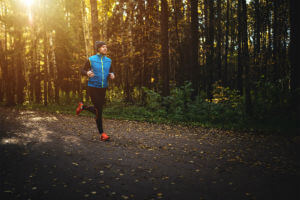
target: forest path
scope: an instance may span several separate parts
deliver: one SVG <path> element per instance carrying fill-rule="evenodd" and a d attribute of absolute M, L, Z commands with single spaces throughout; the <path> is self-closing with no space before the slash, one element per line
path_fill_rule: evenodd
<path fill-rule="evenodd" d="M 194 128 L 137 122 L 133 121 L 104 119 L 104 128 L 111 137 L 111 142 L 100 142 L 94 119 L 90 117 L 56 114 L 0 107 L 0 199 L 149 199 L 267 199 L 300 199 L 299 190 L 300 167 L 299 156 L 299 147 L 287 137 L 199 128 Z"/>

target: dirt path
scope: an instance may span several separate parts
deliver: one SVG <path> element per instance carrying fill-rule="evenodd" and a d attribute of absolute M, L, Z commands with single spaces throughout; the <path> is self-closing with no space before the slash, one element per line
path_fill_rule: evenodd
<path fill-rule="evenodd" d="M 299 158 L 299 148 L 287 138 L 269 135 L 265 136 L 252 133 L 241 133 L 199 128 L 192 128 L 115 120 L 104 119 L 105 130 L 112 138 L 110 142 L 100 142 L 95 123 L 93 118 L 67 115 L 45 113 L 33 111 L 19 111 L 9 108 L 0 107 L 0 193 L 1 199 L 139 199 L 238 199 L 291 199 L 292 196 L 300 198 L 299 191 L 300 165 Z"/>

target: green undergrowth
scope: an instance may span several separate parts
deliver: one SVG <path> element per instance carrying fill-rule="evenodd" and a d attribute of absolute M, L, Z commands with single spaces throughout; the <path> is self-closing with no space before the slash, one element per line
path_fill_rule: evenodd
<path fill-rule="evenodd" d="M 253 100 L 251 114 L 245 114 L 245 99 L 235 90 L 215 84 L 213 91 L 213 97 L 207 100 L 205 92 L 201 92 L 196 96 L 192 96 L 193 90 L 190 82 L 186 82 L 183 86 L 171 88 L 170 95 L 165 97 L 153 90 L 145 88 L 138 93 L 133 95 L 133 97 L 139 97 L 144 96 L 143 100 L 136 98 L 131 104 L 125 103 L 123 90 L 119 88 L 113 88 L 107 91 L 106 97 L 107 97 L 103 112 L 103 117 L 110 119 L 132 120 L 145 122 L 169 124 L 178 124 L 187 126 L 213 128 L 219 128 L 225 130 L 251 131 L 275 134 L 299 134 L 299 120 L 288 111 L 288 105 L 285 99 L 278 99 L 278 101 L 273 101 L 276 95 L 279 97 L 283 96 L 278 88 L 272 86 L 265 87 L 264 91 L 257 90 L 256 98 L 251 99 Z M 23 109 L 36 110 L 53 113 L 57 113 L 75 115 L 77 104 L 80 98 L 72 94 L 72 98 L 65 98 L 61 96 L 61 105 L 50 103 L 46 106 L 39 104 L 25 104 L 16 106 L 17 109 Z M 93 114 L 87 111 L 83 111 L 80 115 L 93 117 Z M 85 104 L 92 104 L 89 101 Z"/>
<path fill-rule="evenodd" d="M 130 105 L 123 103 L 109 103 L 104 106 L 103 117 L 107 119 L 130 120 L 142 122 L 146 122 L 162 124 L 177 125 L 181 125 L 186 126 L 193 127 L 216 128 L 224 130 L 249 131 L 253 131 L 258 132 L 276 134 L 292 134 L 296 124 L 290 121 L 286 120 L 286 121 L 279 118 L 277 119 L 272 118 L 272 120 L 258 121 L 249 119 L 245 119 L 221 120 L 222 115 L 218 117 L 217 116 L 209 118 L 208 116 L 204 117 L 193 120 L 188 117 L 184 116 L 177 116 L 173 114 L 174 113 L 169 114 L 163 110 L 152 110 L 144 106 L 134 105 Z M 75 103 L 65 105 L 49 104 L 45 106 L 41 104 L 33 104 L 21 105 L 15 106 L 15 109 L 26 110 L 30 110 L 46 112 L 51 113 L 62 114 L 75 115 L 75 112 L 77 104 L 73 104 Z M 94 115 L 87 111 L 80 112 L 80 116 L 94 117 Z M 219 115 L 216 111 L 214 113 L 210 115 Z M 212 108 L 211 112 L 214 112 Z M 229 115 L 227 112 L 225 115 Z"/>

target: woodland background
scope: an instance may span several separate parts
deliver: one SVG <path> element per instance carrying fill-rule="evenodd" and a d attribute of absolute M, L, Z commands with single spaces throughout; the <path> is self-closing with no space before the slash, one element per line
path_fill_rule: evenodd
<path fill-rule="evenodd" d="M 157 1 L 123 0 L 0 0 L 0 104 L 10 106 L 27 106 L 37 105 L 49 108 L 53 106 L 60 109 L 67 108 L 73 111 L 78 101 L 89 101 L 86 91 L 86 77 L 81 77 L 80 70 L 87 58 L 95 53 L 93 45 L 96 40 L 106 41 L 116 78 L 110 85 L 110 89 L 107 93 L 107 107 L 104 114 L 111 116 L 156 121 L 184 122 L 206 126 L 254 128 L 268 128 L 281 131 L 294 130 L 298 131 L 300 92 L 299 68 L 296 57 L 297 36 L 295 0 L 163 0 Z"/>

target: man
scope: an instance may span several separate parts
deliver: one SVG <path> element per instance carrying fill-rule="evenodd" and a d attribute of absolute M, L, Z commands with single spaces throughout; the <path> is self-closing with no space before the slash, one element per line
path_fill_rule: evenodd
<path fill-rule="evenodd" d="M 91 98 L 91 100 L 94 106 L 86 106 L 80 101 L 76 110 L 76 114 L 79 115 L 82 110 L 88 110 L 96 115 L 96 122 L 98 130 L 100 134 L 100 141 L 108 141 L 110 137 L 103 131 L 102 120 L 102 112 L 103 106 L 105 102 L 105 98 L 106 90 L 108 86 L 108 77 L 113 80 L 116 77 L 112 71 L 111 64 L 111 58 L 106 57 L 107 51 L 107 46 L 105 42 L 100 41 L 96 41 L 95 47 L 97 54 L 90 57 L 82 68 L 81 73 L 89 77 L 87 90 Z"/>

